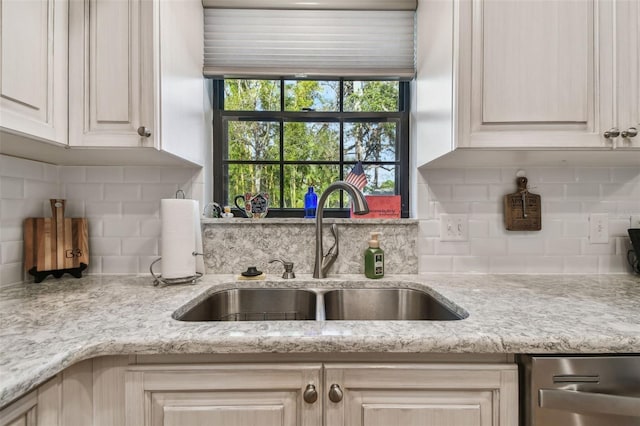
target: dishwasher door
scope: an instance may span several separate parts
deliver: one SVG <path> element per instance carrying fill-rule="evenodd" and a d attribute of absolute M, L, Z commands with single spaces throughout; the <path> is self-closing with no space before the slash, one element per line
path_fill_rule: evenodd
<path fill-rule="evenodd" d="M 521 401 L 524 426 L 640 426 L 640 356 L 524 356 L 520 358 L 522 384 Z"/>

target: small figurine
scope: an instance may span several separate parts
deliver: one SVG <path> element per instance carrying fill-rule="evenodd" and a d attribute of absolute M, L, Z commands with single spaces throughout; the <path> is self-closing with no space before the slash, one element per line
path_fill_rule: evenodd
<path fill-rule="evenodd" d="M 224 206 L 224 210 L 222 214 L 221 212 L 221 217 L 224 218 L 233 218 L 234 216 L 234 215 L 231 211 L 231 210 L 230 206 Z"/>

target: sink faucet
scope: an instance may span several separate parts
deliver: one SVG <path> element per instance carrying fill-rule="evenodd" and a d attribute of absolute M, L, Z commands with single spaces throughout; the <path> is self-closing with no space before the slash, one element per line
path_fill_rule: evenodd
<path fill-rule="evenodd" d="M 337 190 L 345 190 L 349 195 L 352 201 L 354 213 L 360 215 L 365 214 L 369 212 L 368 204 L 362 193 L 357 187 L 350 183 L 343 181 L 336 181 L 328 186 L 324 192 L 320 196 L 316 210 L 316 233 L 315 256 L 313 278 L 322 278 L 326 277 L 327 271 L 331 265 L 335 262 L 339 252 L 338 247 L 338 228 L 336 224 L 332 224 L 331 231 L 334 237 L 334 244 L 325 255 L 323 251 L 323 211 L 326 200 L 331 193 Z"/>

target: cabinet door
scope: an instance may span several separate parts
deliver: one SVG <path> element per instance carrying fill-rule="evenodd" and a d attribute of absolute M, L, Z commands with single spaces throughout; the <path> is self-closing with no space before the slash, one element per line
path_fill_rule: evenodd
<path fill-rule="evenodd" d="M 0 426 L 36 426 L 37 413 L 37 390 L 21 398 L 17 401 L 0 411 Z"/>
<path fill-rule="evenodd" d="M 517 372 L 514 365 L 495 366 L 430 364 L 420 365 L 337 365 L 326 365 L 325 378 L 326 424 L 352 426 L 432 426 L 517 426 Z M 337 402 L 327 393 L 333 384 L 339 386 L 344 396 Z"/>
<path fill-rule="evenodd" d="M 604 138 L 601 133 L 613 126 L 613 37 L 612 2 L 592 0 L 576 1 L 544 1 L 462 0 L 459 7 L 460 28 L 459 32 L 460 76 L 458 113 L 459 117 L 459 146 L 474 147 L 513 147 L 518 148 L 541 147 L 611 147 L 612 141 Z"/>
<path fill-rule="evenodd" d="M 293 367 L 282 365 L 264 365 L 175 366 L 134 367 L 127 374 L 127 426 L 179 426 L 188 425 L 193 426 L 217 424 L 228 426 L 250 426 L 258 424 L 268 426 L 320 426 L 322 417 L 321 408 L 321 398 L 312 403 L 304 402 L 303 394 L 308 385 L 313 385 L 321 395 L 320 365 L 301 365 Z"/>
<path fill-rule="evenodd" d="M 616 5 L 616 32 L 617 70 L 616 74 L 618 79 L 617 88 L 617 121 L 619 130 L 624 131 L 634 127 L 638 132 L 637 136 L 625 138 L 620 137 L 617 142 L 617 147 L 625 149 L 640 149 L 640 3 L 636 0 L 617 0 Z"/>
<path fill-rule="evenodd" d="M 36 390 L 22 397 L 10 405 L 0 411 L 0 426 L 57 426 L 61 425 L 60 421 L 61 403 L 61 383 L 60 376 L 55 376 Z"/>
<path fill-rule="evenodd" d="M 143 5 L 150 5 L 152 2 L 111 0 L 81 0 L 70 2 L 69 40 L 70 46 L 69 64 L 70 84 L 69 90 L 70 96 L 69 143 L 74 146 L 129 147 L 153 146 L 153 94 L 151 88 L 154 77 L 151 65 L 153 55 L 152 34 L 152 14 L 142 10 Z M 146 127 L 151 134 L 150 138 L 138 134 L 139 127 Z"/>
<path fill-rule="evenodd" d="M 41 139 L 62 143 L 67 143 L 67 82 L 68 4 L 66 0 L 3 0 L 0 4 L 1 33 L 0 42 L 0 128 Z"/>

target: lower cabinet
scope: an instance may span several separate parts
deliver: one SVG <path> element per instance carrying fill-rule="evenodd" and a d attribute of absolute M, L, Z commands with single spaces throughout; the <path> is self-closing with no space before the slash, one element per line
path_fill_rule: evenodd
<path fill-rule="evenodd" d="M 121 356 L 101 357 L 75 364 L 34 390 L 0 410 L 0 426 L 269 426 L 518 426 L 518 397 L 517 364 L 506 361 L 481 362 L 453 361 L 414 362 L 410 361 L 378 362 L 340 358 L 327 354 L 332 363 L 319 358 L 295 360 L 274 357 L 272 362 L 244 361 L 231 357 L 218 361 L 203 361 L 188 355 L 172 361 Z"/>
<path fill-rule="evenodd" d="M 516 426 L 518 421 L 517 414 L 517 371 L 515 365 L 431 364 L 386 364 L 340 365 L 326 364 L 325 369 L 325 388 L 327 395 L 325 404 L 326 425 L 371 426 L 428 426 Z"/>
<path fill-rule="evenodd" d="M 0 426 L 64 426 L 60 421 L 60 415 L 61 377 L 58 375 L 35 390 L 22 397 L 8 406 L 0 410 Z"/>
<path fill-rule="evenodd" d="M 283 364 L 167 365 L 131 366 L 126 373 L 126 418 L 128 426 L 194 426 L 216 424 L 228 426 L 252 425 L 271 426 L 401 426 L 449 426 L 517 426 L 517 367 L 513 364 L 454 364 L 347 363 L 343 364 Z"/>
<path fill-rule="evenodd" d="M 284 365 L 279 364 L 251 364 L 247 365 L 153 366 L 131 367 L 126 375 L 126 426 L 194 426 L 217 425 L 234 426 L 238 425 L 285 426 L 317 426 L 322 424 L 322 407 L 320 395 L 321 383 L 321 364 L 309 364 Z"/>

